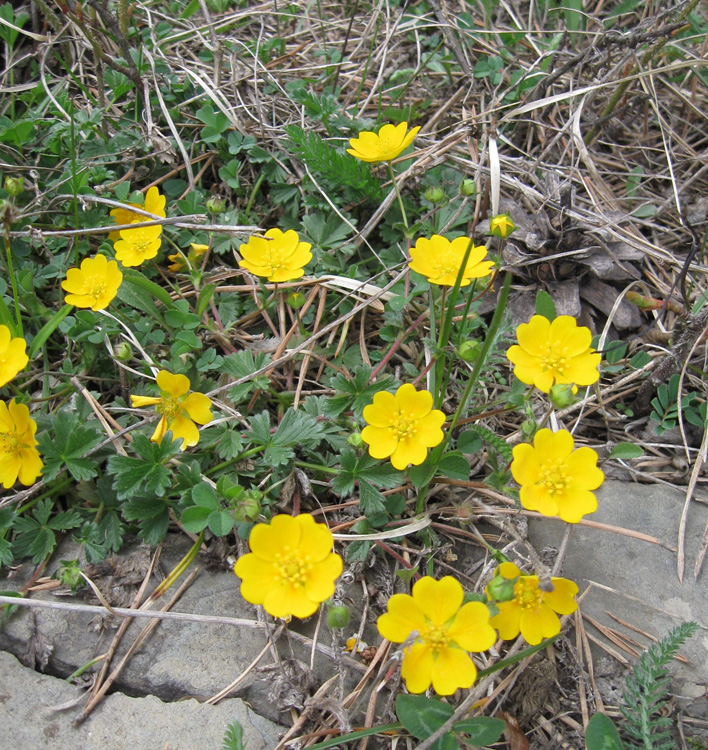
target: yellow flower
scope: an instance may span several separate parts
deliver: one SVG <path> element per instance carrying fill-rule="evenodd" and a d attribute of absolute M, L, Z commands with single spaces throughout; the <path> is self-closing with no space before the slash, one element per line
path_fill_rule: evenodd
<path fill-rule="evenodd" d="M 245 269 L 256 276 L 265 277 L 271 282 L 283 282 L 301 278 L 304 274 L 304 266 L 312 260 L 311 244 L 300 241 L 298 234 L 293 230 L 289 230 L 284 233 L 276 227 L 265 232 L 265 237 L 251 236 L 247 244 L 241 244 L 239 250 L 243 258 L 239 263 L 240 267 Z"/>
<path fill-rule="evenodd" d="M 324 524 L 318 524 L 311 515 L 302 514 L 295 517 L 284 515 L 275 515 L 269 524 L 256 524 L 251 531 L 249 541 L 251 552 L 238 559 L 234 568 L 235 574 L 242 579 L 240 591 L 243 598 L 253 604 L 262 604 L 267 612 L 275 617 L 286 618 L 293 616 L 304 618 L 316 613 L 320 603 L 331 597 L 335 590 L 335 582 L 342 572 L 343 564 L 340 556 L 332 552 L 333 540 L 332 534 Z"/>
<path fill-rule="evenodd" d="M 590 347 L 592 336 L 590 330 L 585 327 L 578 327 L 575 319 L 570 316 L 559 316 L 551 322 L 542 315 L 534 315 L 528 323 L 519 325 L 517 329 L 518 345 L 511 346 L 507 351 L 507 357 L 514 365 L 514 375 L 525 384 L 534 385 L 547 394 L 554 383 L 566 384 L 589 385 L 596 382 L 599 378 L 598 366 L 602 356 Z"/>
<path fill-rule="evenodd" d="M 515 226 L 508 214 L 502 214 L 492 218 L 490 221 L 490 233 L 494 236 L 501 238 L 506 238 L 515 230 Z"/>
<path fill-rule="evenodd" d="M 369 163 L 385 161 L 392 161 L 411 145 L 421 127 L 414 127 L 407 133 L 407 123 L 403 122 L 398 125 L 386 124 L 376 133 L 369 131 L 364 131 L 356 138 L 349 139 L 351 148 L 346 151 L 356 158 Z"/>
<path fill-rule="evenodd" d="M 467 652 L 481 652 L 491 647 L 496 642 L 496 634 L 490 623 L 490 612 L 482 602 L 470 602 L 463 604 L 464 592 L 460 582 L 448 575 L 439 581 L 427 576 L 414 583 L 412 595 L 396 594 L 388 600 L 388 611 L 377 619 L 377 628 L 383 637 L 395 643 L 405 643 L 401 673 L 409 693 L 423 693 L 431 684 L 438 695 L 451 695 L 459 688 L 469 688 L 476 680 L 477 670 Z"/>
<path fill-rule="evenodd" d="M 115 242 L 114 247 L 116 258 L 126 267 L 140 266 L 145 260 L 151 259 L 156 256 L 161 245 L 160 235 L 163 229 L 160 225 L 121 230 L 119 240 Z"/>
<path fill-rule="evenodd" d="M 4 325 L 0 325 L 0 388 L 10 381 L 22 370 L 27 366 L 29 359 L 26 353 L 26 341 L 19 337 L 13 338 L 9 328 Z"/>
<path fill-rule="evenodd" d="M 460 237 L 451 241 L 439 235 L 434 235 L 429 239 L 420 237 L 410 251 L 411 261 L 409 265 L 412 270 L 426 277 L 430 283 L 446 286 L 454 286 L 467 249 L 472 244 L 468 259 L 461 280 L 461 286 L 469 286 L 471 278 L 481 278 L 487 276 L 491 273 L 494 263 L 490 261 L 483 260 L 487 254 L 486 246 L 475 246 L 471 239 L 464 237 Z"/>
<path fill-rule="evenodd" d="M 598 454 L 588 446 L 574 450 L 574 441 L 569 431 L 561 430 L 555 433 L 548 429 L 542 429 L 536 433 L 533 445 L 526 443 L 514 446 L 511 470 L 514 479 L 521 485 L 520 502 L 525 509 L 538 511 L 545 516 L 556 516 L 569 523 L 577 523 L 587 514 L 594 512 L 597 508 L 597 499 L 591 491 L 597 489 L 604 480 L 604 474 L 597 466 Z"/>
<path fill-rule="evenodd" d="M 393 466 L 399 470 L 405 469 L 409 464 L 418 465 L 424 462 L 427 456 L 427 449 L 438 445 L 444 438 L 441 428 L 445 421 L 444 412 L 432 408 L 433 400 L 431 393 L 426 390 L 417 391 L 412 384 L 404 384 L 398 388 L 395 395 L 385 391 L 380 391 L 373 396 L 373 403 L 363 408 L 363 416 L 368 424 L 361 432 L 361 439 L 369 445 L 369 453 L 373 458 L 380 459 L 390 458 Z"/>
<path fill-rule="evenodd" d="M 23 404 L 17 404 L 14 398 L 7 406 L 4 402 L 0 402 L 0 481 L 5 489 L 11 488 L 17 479 L 25 486 L 29 486 L 33 484 L 41 473 L 43 463 L 36 448 L 37 442 L 34 437 L 37 427 L 35 421 L 29 417 L 29 408 Z"/>
<path fill-rule="evenodd" d="M 194 265 L 197 259 L 205 254 L 209 248 L 207 244 L 190 243 L 190 250 L 188 253 L 187 258 L 192 265 Z M 185 260 L 180 252 L 172 255 L 168 255 L 168 259 L 173 262 L 167 268 L 172 272 L 181 272 L 186 266 Z"/>
<path fill-rule="evenodd" d="M 183 438 L 182 449 L 198 444 L 200 434 L 194 422 L 204 425 L 212 421 L 213 416 L 210 410 L 211 400 L 203 394 L 195 392 L 187 395 L 190 388 L 190 381 L 186 376 L 179 374 L 175 375 L 161 369 L 157 374 L 156 381 L 161 393 L 160 397 L 130 396 L 133 407 L 137 408 L 156 404 L 158 414 L 162 416 L 151 438 L 155 442 L 160 443 L 166 432 L 171 429 L 173 439 Z"/>
<path fill-rule="evenodd" d="M 123 276 L 114 260 L 108 261 L 105 256 L 99 254 L 82 261 L 79 269 L 73 268 L 68 269 L 66 277 L 61 286 L 68 293 L 65 297 L 65 302 L 82 308 L 90 308 L 95 311 L 105 309 L 114 298 L 122 282 Z"/>
<path fill-rule="evenodd" d="M 575 582 L 562 578 L 551 577 L 553 591 L 547 592 L 540 589 L 538 575 L 522 575 L 518 567 L 510 562 L 504 562 L 497 569 L 496 574 L 514 582 L 513 598 L 508 601 L 495 602 L 500 612 L 491 618 L 490 624 L 498 630 L 500 638 L 504 640 L 512 640 L 521 634 L 530 645 L 536 645 L 546 638 L 550 638 L 560 632 L 560 621 L 556 613 L 566 615 L 575 612 L 578 606 L 574 598 L 579 589 Z"/>
<path fill-rule="evenodd" d="M 145 196 L 145 200 L 143 205 L 130 203 L 131 206 L 144 209 L 146 211 L 162 218 L 166 217 L 165 209 L 166 201 L 165 196 L 159 194 L 159 189 L 155 186 L 149 188 Z M 123 208 L 115 208 L 109 212 L 118 225 L 128 224 L 141 222 L 149 220 L 149 217 L 131 211 Z M 119 239 L 119 232 L 110 232 L 109 239 L 114 241 Z"/>

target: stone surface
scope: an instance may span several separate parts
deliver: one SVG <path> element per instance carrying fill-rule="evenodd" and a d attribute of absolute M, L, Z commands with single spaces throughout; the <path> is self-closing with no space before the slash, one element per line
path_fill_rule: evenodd
<path fill-rule="evenodd" d="M 675 661 L 672 666 L 677 699 L 689 714 L 702 717 L 708 708 L 706 697 L 706 682 L 708 678 L 708 598 L 706 594 L 707 568 L 694 580 L 694 564 L 708 519 L 708 509 L 704 503 L 692 501 L 687 524 L 683 584 L 677 578 L 676 553 L 659 545 L 598 529 L 576 526 L 573 530 L 561 574 L 576 581 L 582 592 L 591 587 L 581 605 L 581 610 L 602 623 L 623 632 L 648 645 L 647 639 L 614 621 L 609 612 L 659 639 L 680 622 L 692 620 L 699 624 L 699 631 L 679 650 L 690 662 L 685 665 Z M 589 519 L 654 536 L 671 546 L 676 546 L 679 525 L 685 496 L 665 485 L 606 481 L 597 493 L 599 508 Z M 529 536 L 537 550 L 560 544 L 565 524 L 553 519 L 538 519 L 529 523 Z M 586 623 L 588 631 L 619 651 L 590 625 Z M 620 651 L 633 664 L 632 656 Z M 614 589 L 609 591 L 589 582 Z"/>
<path fill-rule="evenodd" d="M 167 702 L 192 697 L 206 700 L 238 678 L 268 642 L 262 629 L 205 623 L 162 621 L 132 657 L 114 684 L 116 689 L 132 695 L 154 695 Z M 50 652 L 46 668 L 37 663 L 47 673 L 65 677 L 107 650 L 115 633 L 115 626 L 101 630 L 96 615 L 54 610 L 21 608 L 0 627 L 0 649 L 13 653 L 29 666 L 33 666 L 33 655 L 44 650 Z M 289 721 L 283 709 L 289 702 L 299 708 L 312 691 L 332 676 L 339 668 L 331 659 L 317 651 L 310 671 L 311 647 L 284 635 L 277 643 L 288 677 L 276 666 L 270 651 L 233 694 L 244 699 L 261 714 L 274 721 Z M 257 609 L 240 598 L 238 580 L 230 570 L 207 571 L 197 558 L 197 565 L 202 565 L 199 575 L 171 611 L 257 620 Z M 175 534 L 166 540 L 161 560 L 163 572 L 169 572 L 189 548 L 189 540 Z M 131 624 L 113 661 L 115 665 L 149 620 L 139 620 Z M 346 685 L 352 688 L 364 668 L 345 657 L 343 663 L 348 664 Z M 293 621 L 290 628 L 312 636 L 316 623 L 315 617 L 304 623 Z M 52 592 L 36 592 L 32 598 L 88 603 L 85 599 L 58 597 Z M 76 557 L 76 548 L 65 544 L 54 557 L 56 561 Z M 24 579 L 21 571 L 15 579 L 2 582 L 1 589 L 20 589 Z M 332 635 L 323 624 L 317 642 L 330 647 Z M 174 594 L 172 589 L 163 599 L 168 599 Z M 27 575 L 33 566 L 27 565 Z"/>
<path fill-rule="evenodd" d="M 155 697 L 132 698 L 120 693 L 110 694 L 87 720 L 75 727 L 73 722 L 83 704 L 67 707 L 81 697 L 83 690 L 60 679 L 40 674 L 21 665 L 14 656 L 0 651 L 0 725 L 2 733 L 1 745 L 9 750 L 124 750 L 128 748 L 146 748 L 177 750 L 219 750 L 228 725 L 236 720 L 240 723 L 247 750 L 272 750 L 276 745 L 282 728 L 259 716 L 238 699 L 227 699 L 215 706 L 200 703 L 195 700 L 166 703 Z"/>

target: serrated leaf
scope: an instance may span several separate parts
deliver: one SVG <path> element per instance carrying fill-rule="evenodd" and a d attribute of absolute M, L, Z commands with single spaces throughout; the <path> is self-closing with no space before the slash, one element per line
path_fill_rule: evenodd
<path fill-rule="evenodd" d="M 155 545 L 162 541 L 166 535 L 170 523 L 169 505 L 162 499 L 150 497 L 132 497 L 123 506 L 122 511 L 124 518 L 129 521 L 138 521 L 139 536 L 150 545 Z"/>
<path fill-rule="evenodd" d="M 644 452 L 642 448 L 634 443 L 623 442 L 615 445 L 612 449 L 609 458 L 626 459 L 637 458 L 643 456 Z"/>
<path fill-rule="evenodd" d="M 360 418 L 364 407 L 373 402 L 373 397 L 377 392 L 391 388 L 395 381 L 391 376 L 385 376 L 372 383 L 369 382 L 372 368 L 365 366 L 356 367 L 353 378 L 348 378 L 342 374 L 338 374 L 330 380 L 330 385 L 337 392 L 335 396 L 329 399 L 325 409 L 327 416 L 336 417 L 344 411 L 352 408 L 356 417 Z"/>
<path fill-rule="evenodd" d="M 454 710 L 451 705 L 419 695 L 399 695 L 396 700 L 396 714 L 406 730 L 415 737 L 422 740 L 427 739 L 445 723 L 453 714 Z M 440 744 L 436 743 L 432 746 L 444 750 L 459 747 L 449 731 L 441 740 L 450 739 Z M 452 746 L 448 741 L 452 739 Z"/>
<path fill-rule="evenodd" d="M 368 481 L 359 479 L 359 492 L 360 506 L 363 513 L 367 518 L 379 513 L 385 513 L 386 509 L 384 502 L 384 497 L 381 492 Z"/>
<path fill-rule="evenodd" d="M 80 424 L 78 415 L 74 412 L 61 411 L 53 419 L 51 432 L 43 432 L 38 438 L 39 450 L 44 462 L 43 477 L 45 481 L 50 481 L 65 467 L 77 481 L 85 481 L 97 476 L 98 461 L 84 455 L 97 445 L 103 437 L 99 432 L 91 427 Z"/>
<path fill-rule="evenodd" d="M 160 444 L 152 443 L 145 435 L 136 435 L 131 446 L 140 456 L 134 457 L 114 455 L 108 458 L 108 472 L 114 476 L 112 488 L 116 490 L 118 499 L 123 500 L 143 491 L 161 498 L 172 482 L 172 473 L 163 464 L 180 451 L 179 445 L 171 440 L 171 433 L 167 432 Z"/>

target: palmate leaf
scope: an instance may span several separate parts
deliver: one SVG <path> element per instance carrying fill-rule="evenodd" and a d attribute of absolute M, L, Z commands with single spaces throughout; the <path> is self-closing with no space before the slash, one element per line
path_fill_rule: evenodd
<path fill-rule="evenodd" d="M 314 448 L 321 440 L 324 432 L 323 428 L 313 416 L 302 411 L 297 411 L 289 409 L 273 434 L 271 430 L 270 415 L 265 411 L 252 417 L 250 421 L 250 431 L 248 435 L 253 442 L 264 447 L 263 457 L 266 463 L 276 467 L 286 463 L 294 457 L 296 447 Z"/>
<path fill-rule="evenodd" d="M 136 435 L 132 446 L 139 457 L 132 457 L 115 455 L 108 458 L 108 472 L 113 475 L 113 488 L 121 501 L 141 492 L 162 497 L 172 482 L 172 473 L 164 464 L 171 458 L 180 452 L 181 441 L 172 441 L 169 431 L 159 444 L 151 442 L 145 435 Z"/>
<path fill-rule="evenodd" d="M 51 500 L 46 499 L 39 502 L 30 515 L 20 516 L 15 520 L 15 527 L 17 535 L 13 544 L 13 553 L 19 558 L 31 555 L 34 563 L 38 563 L 47 557 L 54 549 L 56 545 L 55 531 L 64 531 L 81 526 L 81 518 L 78 512 L 74 510 L 63 511 L 52 517 L 53 504 Z"/>
<path fill-rule="evenodd" d="M 388 463 L 382 463 L 376 459 L 371 458 L 368 454 L 357 455 L 351 447 L 345 447 L 341 455 L 341 471 L 332 481 L 332 489 L 345 497 L 353 493 L 358 483 L 360 501 L 362 512 L 368 517 L 386 511 L 383 494 L 378 490 L 392 488 L 401 483 L 403 474 L 395 469 Z"/>
<path fill-rule="evenodd" d="M 38 436 L 39 450 L 44 463 L 43 478 L 46 482 L 54 478 L 65 467 L 76 481 L 83 481 L 96 477 L 98 462 L 92 458 L 83 456 L 101 441 L 103 436 L 99 431 L 80 423 L 79 417 L 75 412 L 61 411 L 53 419 L 52 430 L 43 432 Z"/>
<path fill-rule="evenodd" d="M 373 402 L 373 397 L 378 391 L 391 389 L 395 382 L 394 378 L 390 376 L 385 376 L 370 384 L 371 368 L 367 366 L 361 366 L 355 369 L 354 377 L 350 379 L 340 373 L 330 380 L 330 386 L 336 390 L 336 395 L 328 399 L 325 409 L 326 416 L 335 418 L 345 411 L 352 409 L 356 417 L 360 418 L 364 407 Z"/>

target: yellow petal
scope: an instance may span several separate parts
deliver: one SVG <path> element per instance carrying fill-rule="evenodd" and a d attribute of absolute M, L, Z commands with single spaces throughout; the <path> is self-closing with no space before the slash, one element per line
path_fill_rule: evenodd
<path fill-rule="evenodd" d="M 464 592 L 461 583 L 451 576 L 446 576 L 437 582 L 433 577 L 426 576 L 417 581 L 412 588 L 412 598 L 426 618 L 436 625 L 443 625 L 453 618 L 461 607 L 464 597 Z"/>
<path fill-rule="evenodd" d="M 601 360 L 601 354 L 589 351 L 572 358 L 569 362 L 565 370 L 565 377 L 568 382 L 576 383 L 579 385 L 590 385 L 594 383 L 599 379 L 600 375 L 598 368 Z"/>
<path fill-rule="evenodd" d="M 159 403 L 163 400 L 159 397 L 154 397 L 135 395 L 130 394 L 130 397 L 133 408 L 139 408 L 154 405 Z"/>
<path fill-rule="evenodd" d="M 150 440 L 159 444 L 162 440 L 164 436 L 167 431 L 167 422 L 166 418 L 162 416 L 157 425 Z"/>
<path fill-rule="evenodd" d="M 443 440 L 444 436 L 441 428 L 444 423 L 446 418 L 444 413 L 439 410 L 434 410 L 418 421 L 416 426 L 417 430 L 416 437 L 421 444 L 428 448 L 437 446 Z"/>
<path fill-rule="evenodd" d="M 279 569 L 270 562 L 264 560 L 254 554 L 250 553 L 239 558 L 234 567 L 235 574 L 242 579 L 241 588 L 241 596 L 247 601 L 253 604 L 262 604 L 267 591 L 279 585 L 280 578 Z"/>
<path fill-rule="evenodd" d="M 298 525 L 300 529 L 300 537 L 297 548 L 303 555 L 308 555 L 313 562 L 318 562 L 327 559 L 332 552 L 333 540 L 332 534 L 326 525 L 316 522 L 312 516 L 308 514 L 301 514 L 295 517 L 295 521 Z"/>
<path fill-rule="evenodd" d="M 342 573 L 343 567 L 343 563 L 341 557 L 335 553 L 329 553 L 325 559 L 315 563 L 306 576 L 305 591 L 308 598 L 315 602 L 322 602 L 327 600 L 334 594 L 336 581 Z"/>
<path fill-rule="evenodd" d="M 604 474 L 597 466 L 598 456 L 597 452 L 591 448 L 584 446 L 574 451 L 566 460 L 565 464 L 568 474 L 573 477 L 573 484 L 580 487 L 591 490 L 597 489 L 604 482 Z"/>
<path fill-rule="evenodd" d="M 399 416 L 399 407 L 396 397 L 392 394 L 386 391 L 378 391 L 373 398 L 373 403 L 364 407 L 363 412 L 363 416 L 367 423 L 375 427 L 387 427 L 395 423 Z"/>
<path fill-rule="evenodd" d="M 249 538 L 249 545 L 252 552 L 264 559 L 270 561 L 275 561 L 280 554 L 285 554 L 298 548 L 301 536 L 301 525 L 292 517 L 284 514 L 280 514 L 273 517 L 270 524 L 256 524 L 251 531 Z"/>
<path fill-rule="evenodd" d="M 550 638 L 560 632 L 560 621 L 554 612 L 542 602 L 541 602 L 536 610 L 523 609 L 521 615 L 519 622 L 519 629 L 525 640 L 531 645 L 536 645 L 541 642 L 544 638 Z"/>
<path fill-rule="evenodd" d="M 568 523 L 577 523 L 581 521 L 584 516 L 596 512 L 598 505 L 597 500 L 594 494 L 588 490 L 575 488 L 571 486 L 566 488 L 565 492 L 556 496 L 558 507 L 557 514 L 560 519 Z"/>
<path fill-rule="evenodd" d="M 498 566 L 496 572 L 504 578 L 508 580 L 513 580 L 517 578 L 521 575 L 521 571 L 513 562 L 505 561 Z"/>
<path fill-rule="evenodd" d="M 567 357 L 574 357 L 587 351 L 590 347 L 592 339 L 592 335 L 589 329 L 583 326 L 577 326 L 577 320 L 570 316 L 562 315 L 555 318 L 551 323 L 549 331 L 549 340 L 552 346 L 556 351 L 565 348 Z"/>
<path fill-rule="evenodd" d="M 523 443 L 514 447 L 512 451 L 513 459 L 511 466 L 511 472 L 514 479 L 519 485 L 534 484 L 540 480 L 540 465 L 537 454 L 533 446 L 527 443 Z"/>
<path fill-rule="evenodd" d="M 543 316 L 537 315 L 533 315 L 528 324 L 522 324 L 517 327 L 517 340 L 520 346 L 528 353 L 535 356 L 541 356 L 545 355 L 548 345 L 550 333 L 550 321 Z"/>
<path fill-rule="evenodd" d="M 267 592 L 264 598 L 263 605 L 267 612 L 275 617 L 285 618 L 291 616 L 305 618 L 314 614 L 319 607 L 319 602 L 314 602 L 307 597 L 304 587 L 286 583 Z"/>
<path fill-rule="evenodd" d="M 398 439 L 392 429 L 387 427 L 376 427 L 368 425 L 364 428 L 361 433 L 362 440 L 369 445 L 369 453 L 372 458 L 381 459 L 388 458 L 396 449 L 398 445 Z"/>
<path fill-rule="evenodd" d="M 397 446 L 390 458 L 392 465 L 398 470 L 404 470 L 410 465 L 419 465 L 423 463 L 427 456 L 427 448 L 415 439 L 408 438 L 398 441 Z"/>
<path fill-rule="evenodd" d="M 521 504 L 525 509 L 536 511 L 547 517 L 552 517 L 558 514 L 559 509 L 557 495 L 551 495 L 546 487 L 536 484 L 524 485 L 520 488 L 519 499 Z"/>
<path fill-rule="evenodd" d="M 395 594 L 388 599 L 388 611 L 379 617 L 377 621 L 377 627 L 381 636 L 394 643 L 404 643 L 413 632 L 421 633 L 426 627 L 425 618 L 418 605 L 411 596 L 403 594 Z"/>
<path fill-rule="evenodd" d="M 17 479 L 18 474 L 21 468 L 21 460 L 17 452 L 0 454 L 0 481 L 2 481 L 4 489 L 8 489 L 12 487 Z"/>
<path fill-rule="evenodd" d="M 430 685 L 432 681 L 432 674 L 434 662 L 432 651 L 429 645 L 419 643 L 415 643 L 411 648 L 406 650 L 404 656 L 402 665 L 401 674 L 406 683 L 406 687 L 410 693 L 416 694 L 424 692 Z"/>
<path fill-rule="evenodd" d="M 182 413 L 180 413 L 169 423 L 167 429 L 172 432 L 173 439 L 182 438 L 181 451 L 187 448 L 198 444 L 199 440 L 199 432 L 194 422 Z"/>
<path fill-rule="evenodd" d="M 448 636 L 466 651 L 479 652 L 485 651 L 495 644 L 496 638 L 495 629 L 489 624 L 490 612 L 486 605 L 480 602 L 468 602 L 459 609 L 452 623 L 447 630 Z"/>
<path fill-rule="evenodd" d="M 519 635 L 520 629 L 520 621 L 522 609 L 514 600 L 505 602 L 498 602 L 497 606 L 500 610 L 498 614 L 490 618 L 490 625 L 497 629 L 500 638 L 504 640 L 513 640 Z"/>
<path fill-rule="evenodd" d="M 162 392 L 166 393 L 173 398 L 178 398 L 184 395 L 189 391 L 190 385 L 190 381 L 185 375 L 179 374 L 173 374 L 165 370 L 160 370 L 155 378 L 158 386 Z"/>
<path fill-rule="evenodd" d="M 395 398 L 400 413 L 408 419 L 420 419 L 431 412 L 433 404 L 433 398 L 431 393 L 426 390 L 416 391 L 415 386 L 409 383 L 400 386 L 396 391 Z"/>
<path fill-rule="evenodd" d="M 183 410 L 186 411 L 190 418 L 196 422 L 203 425 L 213 421 L 213 415 L 210 409 L 211 405 L 211 400 L 203 394 L 195 392 L 188 395 L 181 404 Z"/>
<path fill-rule="evenodd" d="M 573 581 L 562 578 L 552 578 L 551 581 L 554 587 L 553 592 L 544 592 L 542 601 L 554 611 L 565 616 L 577 611 L 578 605 L 574 598 L 578 594 L 579 590 L 578 586 Z"/>
<path fill-rule="evenodd" d="M 548 429 L 542 429 L 537 432 L 534 438 L 534 445 L 540 462 L 544 463 L 548 458 L 553 460 L 554 465 L 559 466 L 570 456 L 574 448 L 574 441 L 572 435 L 566 430 L 560 430 L 555 433 Z"/>
<path fill-rule="evenodd" d="M 477 670 L 470 657 L 461 649 L 446 647 L 439 650 L 432 667 L 432 686 L 436 693 L 443 696 L 451 695 L 458 689 L 470 688 L 477 678 Z"/>

